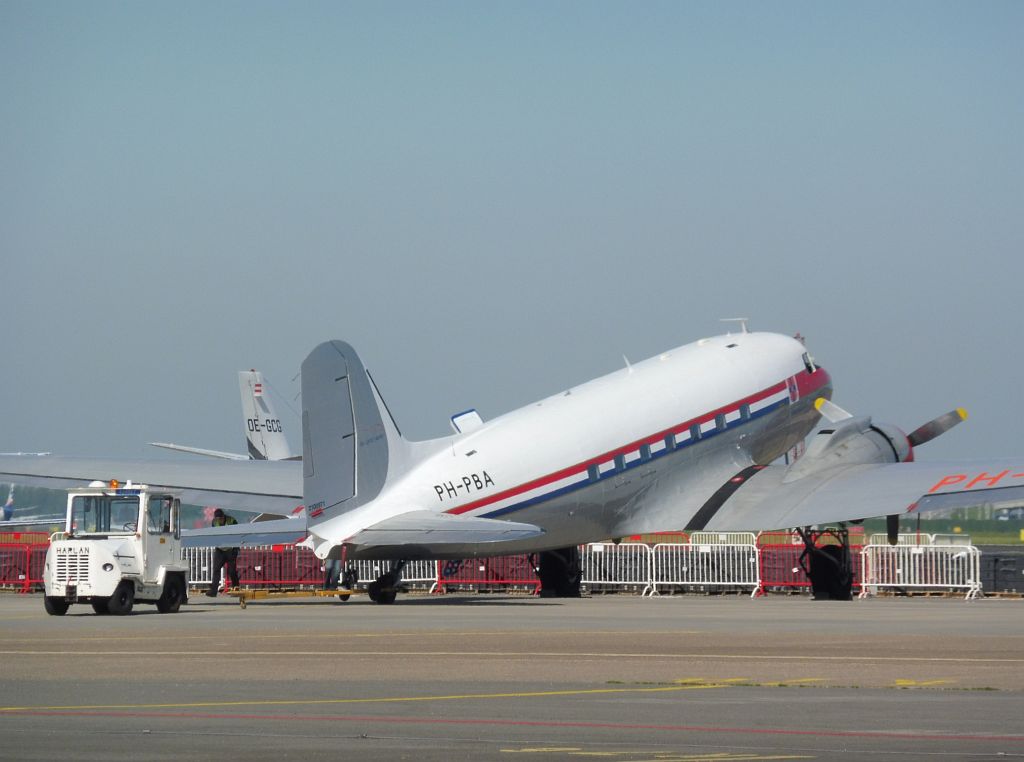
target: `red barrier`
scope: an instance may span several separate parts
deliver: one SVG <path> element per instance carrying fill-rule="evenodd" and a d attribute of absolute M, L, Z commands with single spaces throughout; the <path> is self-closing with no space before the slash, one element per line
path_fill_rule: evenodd
<path fill-rule="evenodd" d="M 21 593 L 31 592 L 33 588 L 37 589 L 43 585 L 43 574 L 47 545 L 16 543 L 5 543 L 0 545 L 0 587 L 10 587 Z"/>
<path fill-rule="evenodd" d="M 31 532 L 0 532 L 0 544 L 48 545 L 50 534 L 47 532 L 41 532 L 33 531 Z"/>
<path fill-rule="evenodd" d="M 456 561 L 438 561 L 438 580 L 436 592 L 445 593 L 450 586 L 469 587 L 479 591 L 491 591 L 513 587 L 521 587 L 530 588 L 535 595 L 540 593 L 540 581 L 527 555 L 518 555 Z"/>
<path fill-rule="evenodd" d="M 240 550 L 238 561 L 238 572 L 241 584 L 264 587 L 268 586 L 323 585 L 324 573 L 321 561 L 307 548 L 299 548 L 289 545 L 276 545 L 269 548 L 247 547 Z"/>

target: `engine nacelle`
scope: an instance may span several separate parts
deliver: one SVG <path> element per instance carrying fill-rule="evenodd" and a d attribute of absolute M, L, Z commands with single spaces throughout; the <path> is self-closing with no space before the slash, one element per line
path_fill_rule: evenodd
<path fill-rule="evenodd" d="M 804 477 L 810 474 L 841 465 L 906 462 L 913 460 L 913 450 L 905 433 L 897 427 L 887 424 L 873 424 L 871 418 L 866 416 L 844 419 L 819 431 L 809 443 L 805 455 L 789 468 L 783 482 L 790 482 Z"/>
<path fill-rule="evenodd" d="M 914 460 L 914 456 L 913 449 L 906 433 L 894 425 L 881 423 L 882 424 L 875 424 L 871 427 L 877 435 L 884 437 L 889 446 L 891 447 L 895 457 L 893 462 L 910 462 Z"/>

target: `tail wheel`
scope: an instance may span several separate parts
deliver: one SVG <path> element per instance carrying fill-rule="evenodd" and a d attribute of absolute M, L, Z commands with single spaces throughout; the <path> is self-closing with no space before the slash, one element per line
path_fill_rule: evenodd
<path fill-rule="evenodd" d="M 171 574 L 166 577 L 163 592 L 156 604 L 157 608 L 160 613 L 174 613 L 178 611 L 187 598 L 184 581 L 179 574 Z"/>
<path fill-rule="evenodd" d="M 126 615 L 131 612 L 134 604 L 134 586 L 130 581 L 122 580 L 118 585 L 110 599 L 108 605 L 108 609 L 111 614 L 118 615 Z"/>
<path fill-rule="evenodd" d="M 358 575 L 356 570 L 354 567 L 350 567 L 344 571 L 341 578 L 341 586 L 346 589 L 350 590 L 354 590 L 358 582 Z M 343 602 L 348 601 L 351 595 L 346 594 L 344 595 L 339 595 L 338 599 Z"/>

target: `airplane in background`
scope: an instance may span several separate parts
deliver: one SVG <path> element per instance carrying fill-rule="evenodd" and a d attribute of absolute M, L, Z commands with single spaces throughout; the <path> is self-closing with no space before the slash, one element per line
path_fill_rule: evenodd
<path fill-rule="evenodd" d="M 15 515 L 16 508 L 14 496 L 16 484 L 12 483 L 5 503 L 0 508 L 0 521 L 6 529 L 13 527 L 23 528 L 34 527 L 52 527 L 61 523 L 64 518 L 47 518 L 36 515 L 23 515 L 25 511 L 31 511 L 37 508 L 37 505 L 23 506 L 16 507 L 21 513 L 16 520 Z"/>
<path fill-rule="evenodd" d="M 906 435 L 897 427 L 850 415 L 831 402 L 832 378 L 811 357 L 802 340 L 774 333 L 747 332 L 745 324 L 740 332 L 702 339 L 564 391 L 486 422 L 472 410 L 452 418 L 455 435 L 413 442 L 402 435 L 355 350 L 343 341 L 324 342 L 302 364 L 302 461 L 160 461 L 54 456 L 0 456 L 0 474 L 22 483 L 73 487 L 98 479 L 117 478 L 179 491 L 183 500 L 286 514 L 299 503 L 307 506 L 304 517 L 197 530 L 186 540 L 193 545 L 259 544 L 300 540 L 321 559 L 391 559 L 394 564 L 368 587 L 372 600 L 391 604 L 405 562 L 420 558 L 448 559 L 536 552 L 544 593 L 565 596 L 579 595 L 578 544 L 662 531 L 790 529 L 889 516 L 891 530 L 903 513 L 978 504 L 997 492 L 1002 499 L 1024 488 L 1024 460 L 915 463 L 914 450 L 966 418 L 961 409 L 947 413 Z M 789 465 L 773 463 L 813 431 L 823 416 L 828 423 L 812 437 L 802 458 Z M 819 552 L 810 572 L 833 576 L 841 561 Z M 849 597 L 849 582 L 839 582 L 834 597 Z"/>
<path fill-rule="evenodd" d="M 266 387 L 262 373 L 253 369 L 238 372 L 245 436 L 247 447 L 247 455 L 169 443 L 151 442 L 152 446 L 180 452 L 230 460 L 297 460 L 301 457 L 293 455 L 286 437 L 283 424 L 270 399 L 265 393 Z"/>

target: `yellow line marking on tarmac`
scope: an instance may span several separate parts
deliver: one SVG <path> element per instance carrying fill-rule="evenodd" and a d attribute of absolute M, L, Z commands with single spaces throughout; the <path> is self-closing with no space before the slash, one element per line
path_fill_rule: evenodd
<path fill-rule="evenodd" d="M 700 685 L 713 682 L 718 683 L 732 684 L 741 683 L 761 687 L 782 687 L 824 682 L 823 678 L 808 677 L 777 681 L 755 681 L 750 678 L 742 677 L 737 677 L 733 678 L 710 679 L 702 678 L 683 678 L 672 681 L 677 684 L 694 685 Z M 936 683 L 947 681 L 932 681 Z"/>
<path fill-rule="evenodd" d="M 893 684 L 898 687 L 917 687 L 932 686 L 952 683 L 954 681 L 942 679 L 923 681 L 908 679 L 896 679 Z"/>
<path fill-rule="evenodd" d="M 47 706 L 16 706 L 0 707 L 0 713 L 32 710 L 63 711 L 166 709 L 205 708 L 253 706 L 304 706 L 393 703 L 515 698 L 527 698 L 637 693 L 662 693 L 731 687 L 725 684 L 707 684 L 703 685 L 682 685 L 631 687 L 497 693 L 367 698 L 271 700 L 216 701 L 175 703 Z"/>
<path fill-rule="evenodd" d="M 777 681 L 763 682 L 758 684 L 767 687 L 783 687 L 804 685 L 813 683 L 824 682 L 824 678 L 795 678 L 797 679 L 792 679 Z"/>

